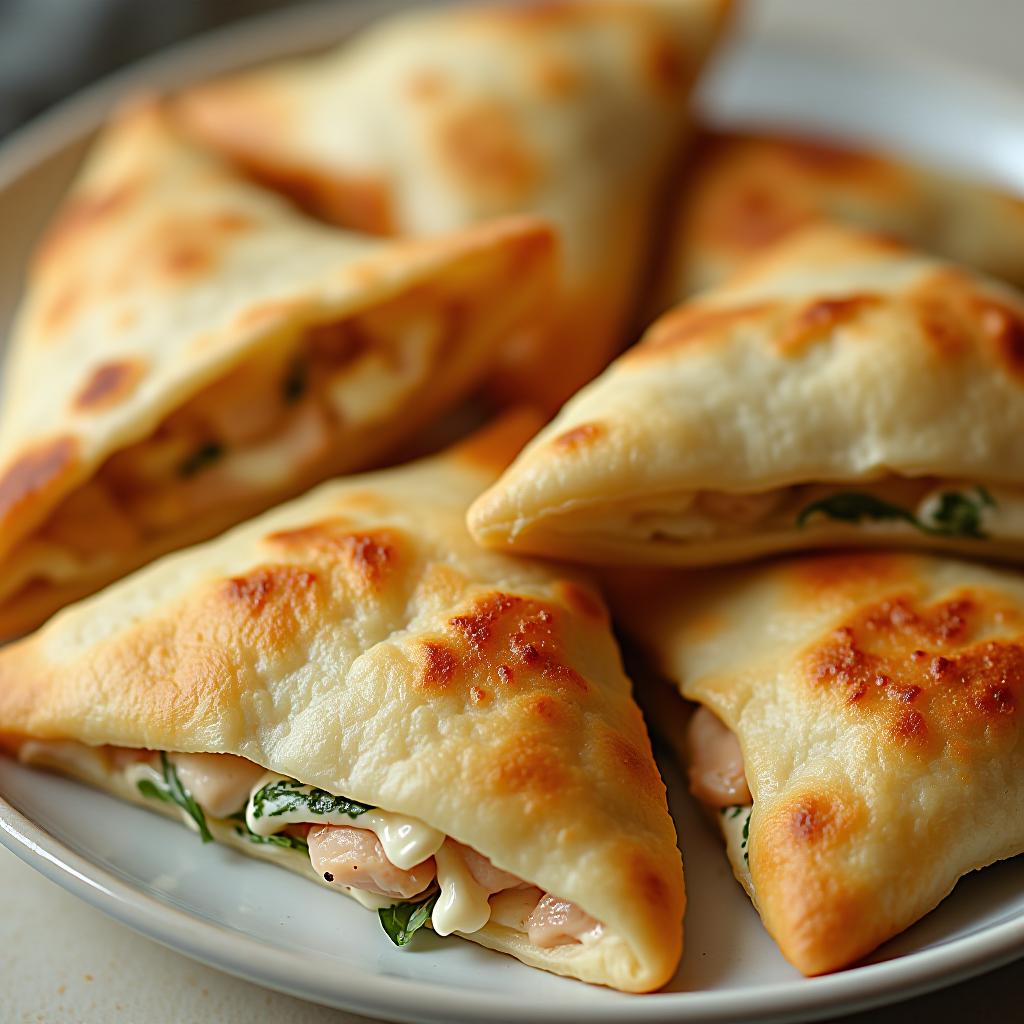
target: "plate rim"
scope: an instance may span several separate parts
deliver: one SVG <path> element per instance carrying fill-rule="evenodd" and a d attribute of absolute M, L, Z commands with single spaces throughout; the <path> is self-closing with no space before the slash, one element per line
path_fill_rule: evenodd
<path fill-rule="evenodd" d="M 38 825 L 0 794 L 0 844 L 55 883 L 135 931 L 185 955 L 233 975 L 302 998 L 368 1016 L 416 1022 L 489 1021 L 495 1022 L 535 1020 L 540 1010 L 546 1022 L 577 1022 L 581 1009 L 574 1003 L 556 1004 L 519 998 L 512 1012 L 503 1012 L 490 996 L 444 984 L 387 975 L 368 974 L 341 964 L 332 969 L 332 984 L 325 986 L 319 972 L 299 952 L 283 949 L 189 913 L 151 895 L 76 851 Z M 624 1010 L 635 1021 L 737 1022 L 743 1020 L 806 1020 L 823 1011 L 845 1013 L 906 1000 L 936 987 L 936 978 L 945 986 L 999 967 L 1024 955 L 1024 914 L 997 925 L 896 958 L 814 978 L 803 978 L 741 990 L 652 993 L 640 996 L 609 992 L 608 1004 L 587 1004 L 586 1017 L 598 1022 L 620 1021 Z"/>
<path fill-rule="evenodd" d="M 327 987 L 301 955 L 190 914 L 151 895 L 80 854 L 31 820 L 0 794 L 0 844 L 56 884 L 142 935 L 229 974 L 304 999 L 370 1016 L 415 1021 L 524 1021 L 542 1012 L 545 1021 L 577 1021 L 579 1007 L 519 1000 L 514 1008 L 500 1006 L 490 996 L 444 984 L 349 969 L 343 996 L 339 995 L 347 970 L 339 964 Z M 588 1004 L 586 1014 L 596 1022 L 620 1020 L 624 1013 L 636 1021 L 805 1020 L 824 1013 L 847 1012 L 898 1002 L 997 968 L 1024 955 L 1024 914 L 1005 922 L 886 961 L 852 968 L 834 974 L 736 990 L 654 993 L 640 997 L 614 993 L 605 1005 Z M 415 0 L 352 0 L 342 8 L 328 0 L 317 1 L 244 19 L 170 46 L 110 74 L 52 106 L 0 141 L 0 191 L 6 190 L 63 149 L 88 137 L 102 122 L 113 105 L 144 83 L 168 88 L 212 72 L 245 65 L 267 52 L 266 39 L 287 31 L 297 52 L 299 34 L 313 41 L 325 15 L 339 34 L 389 9 L 415 6 Z M 846 59 L 879 62 L 898 72 L 942 77 L 951 89 L 959 85 L 1024 112 L 1024 92 L 1000 76 L 913 49 L 873 48 L 810 31 L 792 32 L 766 31 L 759 44 L 827 47 Z"/>
<path fill-rule="evenodd" d="M 475 0 L 347 0 L 342 7 L 334 0 L 306 0 L 296 6 L 257 14 L 201 33 L 158 50 L 105 75 L 41 111 L 0 139 L 0 192 L 57 150 L 82 140 L 95 131 L 119 101 L 140 91 L 174 88 L 186 82 L 203 80 L 217 64 L 216 75 L 266 58 L 269 38 L 280 43 L 283 32 L 296 38 L 285 50 L 292 53 L 323 45 L 321 18 L 328 20 L 328 31 L 344 34 L 396 10 L 436 4 L 471 4 Z M 763 28 L 759 44 L 788 49 L 812 48 L 831 51 L 839 57 L 944 80 L 948 86 L 985 95 L 985 102 L 1004 104 L 1024 119 L 1024 89 L 996 72 L 943 55 L 878 39 L 868 47 L 861 42 L 839 38 L 813 28 L 785 25 Z M 712 64 L 713 69 L 731 58 L 734 51 L 750 44 L 742 21 L 733 37 L 725 42 Z"/>

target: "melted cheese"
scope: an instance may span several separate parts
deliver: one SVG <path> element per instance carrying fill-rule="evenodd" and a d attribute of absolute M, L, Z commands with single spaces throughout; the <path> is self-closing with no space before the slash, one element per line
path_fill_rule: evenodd
<path fill-rule="evenodd" d="M 408 322 L 402 325 L 405 341 L 401 359 L 382 345 L 345 368 L 345 372 L 335 374 L 325 387 L 326 396 L 336 416 L 344 423 L 370 423 L 398 411 L 417 383 L 427 375 L 437 345 L 442 336 L 442 326 L 436 316 L 421 314 L 414 320 L 409 311 Z"/>
<path fill-rule="evenodd" d="M 523 933 L 527 932 L 529 918 L 533 913 L 544 894 L 542 890 L 533 886 L 524 886 L 505 890 L 493 895 L 490 899 L 491 911 L 490 920 L 494 923 Z"/>
<path fill-rule="evenodd" d="M 667 540 L 692 542 L 735 535 L 789 532 L 797 528 L 797 518 L 808 505 L 842 492 L 855 491 L 873 496 L 914 514 L 923 524 L 934 525 L 942 494 L 952 491 L 964 495 L 977 505 L 977 482 L 891 476 L 873 481 L 810 483 L 752 493 L 689 492 L 665 496 L 657 506 L 646 505 L 642 511 L 627 511 L 632 525 Z M 1014 541 L 1024 537 L 1024 489 L 1010 486 L 984 485 L 994 504 L 980 503 L 979 512 L 983 532 L 992 539 Z M 864 519 L 855 525 L 864 531 L 915 533 L 917 528 L 907 521 Z M 590 529 L 597 532 L 621 529 L 622 506 L 612 507 L 603 518 L 595 517 Z M 811 529 L 835 523 L 826 514 L 812 516 L 802 528 Z"/>
<path fill-rule="evenodd" d="M 445 834 L 412 817 L 377 809 L 365 812 L 354 818 L 342 812 L 313 816 L 304 806 L 273 816 L 254 817 L 254 797 L 265 785 L 287 778 L 275 773 L 267 773 L 253 787 L 245 810 L 247 826 L 257 835 L 268 836 L 281 831 L 289 825 L 312 822 L 367 829 L 377 836 L 388 858 L 396 867 L 407 870 L 436 854 L 444 842 Z M 311 792 L 315 787 L 304 786 L 301 791 Z"/>
<path fill-rule="evenodd" d="M 477 932 L 492 919 L 492 900 L 496 923 L 526 933 L 526 922 L 542 895 L 541 889 L 525 885 L 492 895 L 475 880 L 456 842 L 446 842 L 445 834 L 414 818 L 375 809 L 353 819 L 344 814 L 314 816 L 317 823 L 366 828 L 376 834 L 390 861 L 405 871 L 431 856 L 436 860 L 439 895 L 431 916 L 431 926 L 438 935 Z M 152 809 L 179 818 L 194 832 L 198 828 L 189 814 L 172 803 L 154 801 L 140 795 L 138 783 L 145 780 L 163 789 L 164 781 L 153 754 L 150 760 L 139 760 L 120 765 L 107 747 L 91 747 L 72 741 L 24 741 L 17 754 L 22 762 L 54 769 L 92 783 Z M 217 841 L 298 872 L 328 889 L 340 890 L 370 910 L 388 908 L 400 900 L 338 883 L 328 885 L 312 867 L 305 852 L 267 844 L 255 844 L 237 833 L 234 823 L 211 816 L 207 822 Z M 251 831 L 262 836 L 276 834 L 291 824 L 310 822 L 311 816 L 304 808 L 270 818 L 252 818 L 252 797 L 267 784 L 288 777 L 267 771 L 252 788 L 246 808 L 246 821 Z M 580 940 L 590 943 L 602 937 L 603 927 L 599 925 Z"/>
<path fill-rule="evenodd" d="M 340 888 L 364 907 L 371 910 L 385 909 L 393 906 L 400 901 L 393 896 L 388 896 L 346 885 L 342 885 Z"/>
<path fill-rule="evenodd" d="M 438 935 L 445 936 L 454 932 L 471 933 L 483 928 L 489 922 L 491 911 L 488 893 L 474 878 L 461 854 L 453 844 L 445 844 L 436 852 L 437 878 L 440 894 L 431 914 L 431 926 Z"/>
<path fill-rule="evenodd" d="M 718 816 L 719 823 L 726 845 L 727 854 L 735 876 L 750 896 L 754 897 L 753 884 L 749 866 L 748 853 L 747 826 L 753 809 L 752 806 L 744 805 L 721 809 Z"/>

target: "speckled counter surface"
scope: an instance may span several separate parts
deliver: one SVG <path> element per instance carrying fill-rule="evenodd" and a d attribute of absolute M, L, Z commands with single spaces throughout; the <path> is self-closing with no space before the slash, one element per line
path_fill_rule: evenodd
<path fill-rule="evenodd" d="M 294 1024 L 348 1024 L 362 1019 L 277 994 L 208 969 L 137 935 L 56 887 L 4 850 L 0 853 L 0 1024 L 39 1022 L 46 1024 L 174 1024 L 197 1021 L 213 1024 L 255 1024 L 264 1020 Z M 1024 32 L 1024 0 L 784 0 L 748 0 L 750 31 L 764 25 L 872 39 L 882 37 L 890 48 L 904 38 L 918 51 L 927 51 L 1017 83 L 1024 91 L 1024 62 L 1020 57 L 1020 40 Z M 981 1019 L 997 1023 L 1021 1020 L 1020 994 L 1024 976 L 1023 961 L 971 982 L 885 1010 L 844 1019 L 845 1024 L 890 1024 L 919 1019 L 939 1024 Z"/>
<path fill-rule="evenodd" d="M 255 1024 L 263 1020 L 289 1024 L 357 1024 L 363 1019 L 274 993 L 203 966 L 138 935 L 54 885 L 0 847 L 0 1023 L 5 1024 L 174 1024 L 203 1021 L 212 1024 Z"/>

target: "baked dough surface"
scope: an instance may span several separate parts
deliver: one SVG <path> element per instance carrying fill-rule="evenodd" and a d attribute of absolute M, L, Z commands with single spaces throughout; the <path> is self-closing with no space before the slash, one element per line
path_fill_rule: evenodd
<path fill-rule="evenodd" d="M 469 524 L 478 541 L 491 547 L 608 564 L 690 565 L 743 560 L 796 548 L 854 544 L 920 545 L 1018 559 L 1024 556 L 1024 519 L 991 538 L 928 534 L 895 517 L 859 525 L 820 517 L 801 525 L 797 508 L 778 521 L 773 510 L 748 522 L 744 504 L 806 485 L 867 489 L 928 478 L 962 487 L 1019 485 L 1024 469 L 1024 298 L 1010 288 L 869 234 L 826 224 L 798 233 L 726 284 L 663 316 L 637 345 L 573 398 L 470 511 Z M 693 520 L 709 499 L 724 510 Z"/>
<path fill-rule="evenodd" d="M 1019 572 L 934 556 L 871 552 L 806 556 L 749 567 L 667 577 L 620 580 L 613 605 L 664 675 L 675 681 L 686 698 L 708 706 L 739 737 L 754 803 L 749 830 L 749 870 L 755 903 L 767 927 L 789 960 L 808 975 L 847 966 L 928 913 L 950 892 L 962 875 L 1024 851 L 1024 579 Z"/>
<path fill-rule="evenodd" d="M 647 990 L 665 983 L 679 962 L 684 883 L 673 823 L 640 712 L 633 701 L 603 602 L 589 581 L 565 568 L 481 551 L 464 530 L 464 509 L 538 426 L 533 416 L 514 417 L 443 456 L 382 473 L 332 482 L 209 543 L 167 558 L 62 613 L 34 636 L 0 649 L 0 734 L 162 750 L 232 753 L 325 790 L 420 819 L 486 855 L 495 865 L 575 903 L 607 926 L 607 935 L 595 944 L 539 950 L 508 929 L 491 926 L 468 937 L 553 971 L 630 990 Z"/>
<path fill-rule="evenodd" d="M 0 563 L 10 575 L 24 546 L 63 502 L 93 480 L 110 457 L 149 439 L 189 402 L 230 375 L 258 366 L 300 342 L 304 330 L 371 315 L 387 304 L 401 312 L 375 324 L 379 335 L 364 334 L 330 384 L 346 394 L 345 414 L 336 418 L 328 451 L 315 459 L 281 456 L 260 464 L 290 467 L 241 498 L 235 478 L 217 483 L 224 500 L 155 535 L 115 543 L 102 564 L 48 543 L 35 550 L 27 585 L 0 603 L 0 633 L 33 626 L 51 611 L 169 550 L 206 538 L 330 476 L 375 465 L 461 398 L 489 371 L 495 346 L 524 321 L 542 317 L 554 276 L 554 241 L 549 227 L 526 217 L 475 227 L 455 236 L 418 241 L 378 240 L 313 223 L 280 198 L 245 181 L 219 160 L 182 140 L 159 104 L 147 103 L 123 112 L 104 130 L 36 253 L 11 338 L 0 427 Z M 109 508 L 86 506 L 80 517 L 95 517 L 98 547 L 113 516 Z M 233 377 L 233 391 L 222 399 L 241 408 L 248 379 Z M 441 327 L 425 342 L 424 332 L 438 322 Z M 239 408 L 235 423 L 253 411 Z M 277 389 L 268 400 L 286 402 Z M 262 391 L 252 403 L 269 402 Z"/>
<path fill-rule="evenodd" d="M 514 4 L 440 5 L 387 18 L 322 56 L 279 63 L 193 89 L 181 102 L 182 119 L 201 140 L 227 154 L 261 180 L 288 193 L 327 220 L 374 234 L 429 235 L 509 213 L 534 212 L 556 225 L 564 246 L 564 286 L 550 329 L 503 346 L 497 388 L 503 396 L 542 403 L 552 410 L 603 368 L 626 342 L 633 306 L 641 289 L 660 188 L 690 130 L 692 85 L 728 19 L 730 0 L 542 0 Z"/>

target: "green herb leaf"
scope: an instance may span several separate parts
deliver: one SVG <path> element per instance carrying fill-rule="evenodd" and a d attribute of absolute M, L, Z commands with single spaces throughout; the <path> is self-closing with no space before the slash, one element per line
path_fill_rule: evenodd
<path fill-rule="evenodd" d="M 378 909 L 379 918 L 383 928 L 396 946 L 404 946 L 412 939 L 413 935 L 427 924 L 440 893 L 434 893 L 422 901 L 412 901 L 399 903 L 387 908 Z"/>
<path fill-rule="evenodd" d="M 207 442 L 197 449 L 178 466 L 178 475 L 182 478 L 190 478 L 219 460 L 225 453 L 225 447 L 218 442 Z"/>
<path fill-rule="evenodd" d="M 986 507 L 995 507 L 995 501 L 983 487 L 976 487 L 971 495 L 956 491 L 944 491 L 938 496 L 936 507 L 928 522 L 922 520 L 909 511 L 870 494 L 859 492 L 840 492 L 811 503 L 800 512 L 796 521 L 798 527 L 803 527 L 811 516 L 820 513 L 834 520 L 856 523 L 866 520 L 882 521 L 897 520 L 909 523 L 923 533 L 933 536 L 953 536 L 983 539 L 987 536 L 982 529 L 982 510 Z"/>
<path fill-rule="evenodd" d="M 975 489 L 977 496 L 975 500 L 959 492 L 951 491 L 941 493 L 938 499 L 937 506 L 931 515 L 934 531 L 949 535 L 971 537 L 983 540 L 986 536 L 981 527 L 982 511 L 984 507 L 993 507 L 995 503 L 991 496 L 984 488 L 979 487 Z"/>
<path fill-rule="evenodd" d="M 304 358 L 296 358 L 291 364 L 282 383 L 282 393 L 286 404 L 294 404 L 304 395 L 308 388 L 309 364 Z"/>
<path fill-rule="evenodd" d="M 748 811 L 743 827 L 741 835 L 741 849 L 743 853 L 744 862 L 749 866 L 749 852 L 748 848 L 750 820 L 752 815 L 752 806 Z"/>
<path fill-rule="evenodd" d="M 273 817 L 301 811 L 315 817 L 336 814 L 343 814 L 353 819 L 375 808 L 341 796 L 336 796 L 315 787 L 305 785 L 295 780 L 283 779 L 268 783 L 252 796 L 252 818 Z"/>
<path fill-rule="evenodd" d="M 840 492 L 814 502 L 804 508 L 797 517 L 797 525 L 802 528 L 811 516 L 817 513 L 821 513 L 834 520 L 856 523 L 866 520 L 902 520 L 918 526 L 916 518 L 908 511 L 884 501 L 870 494 L 858 492 Z"/>
<path fill-rule="evenodd" d="M 169 793 L 158 788 L 156 784 L 147 779 L 138 780 L 137 787 L 141 794 L 147 798 L 160 800 L 164 802 L 173 802 L 170 797 Z"/>
<path fill-rule="evenodd" d="M 268 836 L 261 836 L 251 831 L 245 824 L 236 826 L 235 833 L 253 843 L 273 845 L 308 854 L 309 850 L 308 843 L 304 839 L 284 833 L 279 833 Z"/>
<path fill-rule="evenodd" d="M 137 787 L 143 796 L 175 804 L 184 810 L 195 823 L 203 842 L 213 842 L 214 838 L 208 827 L 204 813 L 188 791 L 182 784 L 173 765 L 167 757 L 166 752 L 161 751 L 160 756 L 163 781 L 159 784 L 147 779 L 138 780 Z"/>

